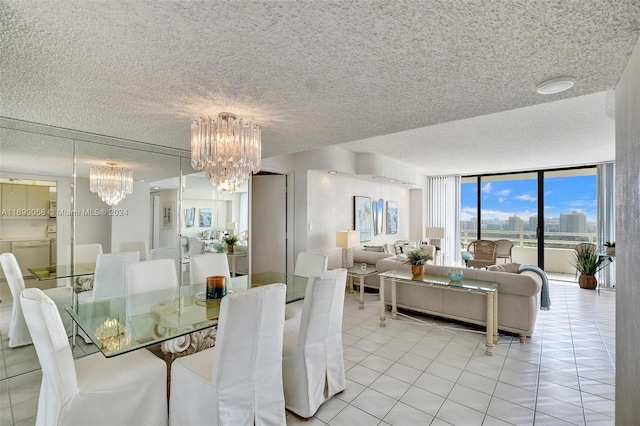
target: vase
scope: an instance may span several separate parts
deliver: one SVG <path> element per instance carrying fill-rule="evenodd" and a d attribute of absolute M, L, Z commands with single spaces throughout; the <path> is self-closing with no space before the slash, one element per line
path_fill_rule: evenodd
<path fill-rule="evenodd" d="M 227 248 L 227 252 L 229 253 L 233 253 L 234 251 L 234 245 L 228 245 Z"/>
<path fill-rule="evenodd" d="M 605 252 L 608 255 L 615 255 L 615 247 L 606 247 Z"/>
<path fill-rule="evenodd" d="M 580 287 L 580 288 L 593 290 L 596 289 L 597 285 L 597 280 L 595 276 L 591 275 L 580 274 L 578 282 Z"/>
<path fill-rule="evenodd" d="M 419 276 L 423 275 L 423 265 L 411 265 L 411 271 L 413 276 Z"/>

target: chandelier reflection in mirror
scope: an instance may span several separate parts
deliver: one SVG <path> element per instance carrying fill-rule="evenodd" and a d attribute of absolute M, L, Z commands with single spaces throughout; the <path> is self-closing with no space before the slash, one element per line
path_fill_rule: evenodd
<path fill-rule="evenodd" d="M 104 202 L 110 206 L 116 205 L 129 194 L 133 193 L 133 174 L 131 170 L 115 167 L 116 163 L 107 163 L 109 167 L 93 166 L 90 169 L 90 191 L 97 194 Z"/>
<path fill-rule="evenodd" d="M 260 171 L 261 157 L 261 131 L 259 127 L 251 122 L 245 122 L 232 113 L 222 111 L 218 116 L 217 120 L 200 118 L 192 123 L 191 130 L 191 166 L 198 171 L 204 171 L 207 178 L 219 191 L 233 193 L 254 173 Z"/>

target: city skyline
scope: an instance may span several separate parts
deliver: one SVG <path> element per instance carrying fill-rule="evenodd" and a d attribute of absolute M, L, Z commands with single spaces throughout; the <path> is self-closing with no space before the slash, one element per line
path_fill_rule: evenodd
<path fill-rule="evenodd" d="M 530 217 L 537 216 L 537 179 L 523 179 L 519 180 L 506 180 L 483 182 L 481 187 L 482 195 L 482 221 L 503 221 L 508 223 L 510 217 L 516 216 L 528 222 Z M 582 176 L 573 176 L 546 178 L 544 192 L 545 201 L 544 214 L 545 218 L 559 218 L 561 214 L 569 214 L 574 211 L 584 213 L 587 222 L 596 222 L 596 175 L 584 175 Z M 477 217 L 477 192 L 475 183 L 464 183 L 461 190 L 461 221 L 469 221 Z"/>

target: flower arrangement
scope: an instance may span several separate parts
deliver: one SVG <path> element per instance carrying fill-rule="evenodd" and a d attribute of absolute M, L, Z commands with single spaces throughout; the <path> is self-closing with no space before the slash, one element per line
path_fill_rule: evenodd
<path fill-rule="evenodd" d="M 407 260 L 403 263 L 410 264 L 416 266 L 423 266 L 428 260 L 432 260 L 432 257 L 421 249 L 417 248 L 406 253 Z"/>
<path fill-rule="evenodd" d="M 238 237 L 234 235 L 230 235 L 223 237 L 223 239 L 224 243 L 231 246 L 235 245 L 238 241 Z"/>

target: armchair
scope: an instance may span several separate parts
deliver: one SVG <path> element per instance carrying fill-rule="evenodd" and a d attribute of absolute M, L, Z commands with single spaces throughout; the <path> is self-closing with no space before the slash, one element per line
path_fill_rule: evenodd
<path fill-rule="evenodd" d="M 475 268 L 484 268 L 496 264 L 498 246 L 494 241 L 486 240 L 476 240 L 469 243 L 467 251 L 474 257 L 467 262 L 467 266 Z"/>

